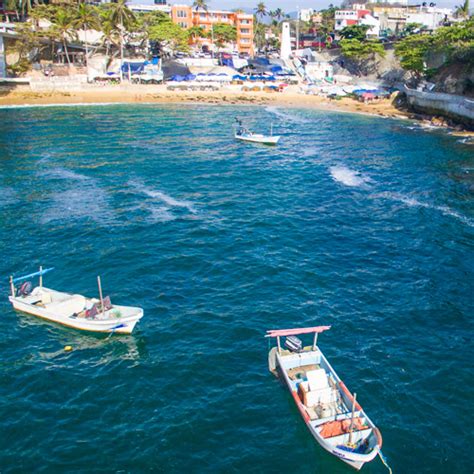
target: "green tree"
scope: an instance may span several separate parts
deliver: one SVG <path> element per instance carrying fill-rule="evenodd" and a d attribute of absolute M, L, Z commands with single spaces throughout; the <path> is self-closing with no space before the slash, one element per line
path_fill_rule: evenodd
<path fill-rule="evenodd" d="M 108 68 L 110 61 L 110 52 L 113 46 L 120 50 L 120 34 L 114 22 L 112 21 L 111 16 L 112 13 L 110 9 L 106 8 L 100 8 L 99 12 L 100 30 L 102 34 L 101 44 L 104 48 L 105 45 L 106 55 L 106 63 Z"/>
<path fill-rule="evenodd" d="M 60 7 L 56 10 L 54 17 L 51 20 L 51 25 L 49 29 L 49 33 L 51 37 L 62 43 L 64 50 L 64 52 L 69 68 L 71 65 L 68 48 L 68 41 L 70 41 L 77 38 L 74 23 L 75 19 L 70 8 Z"/>
<path fill-rule="evenodd" d="M 345 57 L 354 61 L 360 65 L 365 61 L 369 59 L 375 59 L 375 57 L 384 57 L 385 55 L 383 44 L 377 41 L 361 41 L 357 39 L 344 39 L 340 41 L 341 51 Z"/>
<path fill-rule="evenodd" d="M 395 52 L 398 57 L 403 68 L 412 72 L 417 76 L 421 76 L 427 72 L 425 62 L 429 53 L 441 53 L 445 57 L 445 62 L 456 61 L 462 61 L 467 63 L 474 64 L 474 18 L 448 26 L 439 28 L 432 34 L 422 34 L 409 36 L 398 42 L 395 46 Z"/>
<path fill-rule="evenodd" d="M 168 17 L 168 21 L 163 21 L 157 24 L 150 26 L 148 30 L 148 36 L 150 40 L 160 43 L 160 47 L 167 46 L 172 50 L 188 50 L 188 33 L 181 27 L 173 22 Z"/>
<path fill-rule="evenodd" d="M 260 2 L 254 10 L 257 18 L 260 17 L 260 19 L 261 19 L 268 14 L 265 4 L 262 2 Z"/>
<path fill-rule="evenodd" d="M 417 75 L 420 75 L 424 73 L 426 68 L 424 60 L 427 52 L 430 48 L 432 41 L 432 36 L 425 34 L 421 35 L 412 35 L 395 44 L 395 54 L 399 57 L 401 66 L 405 69 L 413 72 Z"/>
<path fill-rule="evenodd" d="M 122 69 L 124 56 L 124 33 L 136 20 L 134 13 L 129 9 L 126 3 L 127 0 L 117 0 L 117 3 L 111 3 L 109 8 L 111 9 L 110 19 L 118 30 L 119 31 L 120 47 L 120 80 L 123 81 L 123 73 Z"/>
<path fill-rule="evenodd" d="M 189 38 L 193 43 L 197 41 L 198 38 L 204 38 L 208 36 L 208 35 L 202 26 L 195 25 L 193 26 L 187 30 L 187 34 Z"/>
<path fill-rule="evenodd" d="M 459 6 L 456 7 L 456 15 L 459 17 L 469 18 L 469 0 L 465 0 L 463 4 Z"/>
<path fill-rule="evenodd" d="M 100 30 L 101 25 L 96 11 L 93 7 L 85 3 L 80 3 L 77 8 L 75 12 L 75 17 L 73 21 L 74 28 L 80 29 L 84 31 L 85 54 L 87 74 L 89 77 L 89 53 L 87 37 L 87 32 L 91 29 L 96 30 Z"/>
<path fill-rule="evenodd" d="M 279 22 L 284 16 L 284 14 L 281 8 L 277 8 L 274 12 L 275 19 L 276 18 Z"/>
<path fill-rule="evenodd" d="M 42 39 L 42 35 L 32 27 L 32 25 L 28 23 L 19 23 L 16 27 L 17 38 L 14 43 L 13 49 L 18 55 L 18 59 L 16 63 L 9 66 L 9 69 L 14 75 L 25 72 L 30 68 L 29 54 L 35 49 L 41 49 L 43 46 L 41 39 Z"/>
<path fill-rule="evenodd" d="M 237 38 L 237 31 L 235 26 L 223 23 L 216 23 L 213 27 L 213 33 L 215 44 L 220 48 L 224 46 L 225 44 L 235 42 Z"/>
<path fill-rule="evenodd" d="M 367 25 L 350 25 L 343 28 L 340 33 L 340 36 L 345 39 L 354 39 L 360 42 L 364 41 L 366 39 L 367 33 L 370 27 Z"/>
<path fill-rule="evenodd" d="M 208 6 L 206 1 L 204 0 L 194 0 L 192 7 L 197 11 L 200 9 L 206 11 L 207 13 L 208 9 Z"/>

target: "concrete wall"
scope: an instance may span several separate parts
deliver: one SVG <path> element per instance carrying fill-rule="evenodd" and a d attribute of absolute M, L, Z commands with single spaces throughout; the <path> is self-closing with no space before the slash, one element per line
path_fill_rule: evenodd
<path fill-rule="evenodd" d="M 447 116 L 468 126 L 474 129 L 474 99 L 470 99 L 466 97 L 457 95 L 438 93 L 424 92 L 410 89 L 406 87 L 403 90 L 407 96 L 408 102 L 415 110 Z"/>
<path fill-rule="evenodd" d="M 87 84 L 87 75 L 76 75 L 74 76 L 65 76 L 43 77 L 30 78 L 30 87 L 32 91 L 46 91 L 50 92 L 55 91 L 81 91 L 84 84 Z"/>

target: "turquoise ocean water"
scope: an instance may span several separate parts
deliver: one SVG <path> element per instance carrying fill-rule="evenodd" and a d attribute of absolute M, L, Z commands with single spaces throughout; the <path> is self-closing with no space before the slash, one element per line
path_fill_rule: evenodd
<path fill-rule="evenodd" d="M 0 472 L 236 472 L 352 473 L 351 469 L 324 452 L 310 436 L 286 389 L 267 370 L 268 341 L 262 337 L 267 329 L 326 324 L 333 328 L 319 337 L 320 347 L 384 435 L 384 452 L 396 473 L 471 473 L 473 469 L 473 324 L 474 149 L 441 132 L 426 132 L 406 122 L 327 112 L 270 108 L 198 106 L 113 105 L 103 106 L 0 109 L 0 310 L 2 326 L 0 337 Z M 104 290 L 116 303 L 143 306 L 146 315 L 132 336 L 92 336 L 13 312 L 7 300 L 9 274 L 34 271 L 40 264 L 57 268 L 45 277 L 45 284 L 67 291 L 96 295 L 95 276 L 101 274 Z M 248 117 L 248 126 L 264 133 L 272 122 L 282 144 L 274 148 L 235 143 L 230 129 L 235 116 Z M 387 472 L 378 459 L 362 468 L 365 473 Z M 64 345 L 73 345 L 73 352 L 63 352 Z"/>

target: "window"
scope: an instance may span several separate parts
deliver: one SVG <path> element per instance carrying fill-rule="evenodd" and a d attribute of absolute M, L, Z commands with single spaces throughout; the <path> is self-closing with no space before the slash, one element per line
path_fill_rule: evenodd
<path fill-rule="evenodd" d="M 242 21 L 241 19 L 241 24 L 249 25 L 250 24 L 250 20 L 243 19 Z"/>
<path fill-rule="evenodd" d="M 183 10 L 178 10 L 177 13 L 177 17 L 180 18 L 186 18 L 187 16 L 187 12 Z M 160 0 L 155 0 L 155 2 L 158 1 Z"/>
<path fill-rule="evenodd" d="M 241 28 L 240 30 L 241 34 L 250 34 L 250 29 L 248 28 Z"/>
<path fill-rule="evenodd" d="M 228 18 L 227 14 L 222 14 L 221 17 L 221 19 L 226 20 Z"/>
<path fill-rule="evenodd" d="M 188 24 L 187 26 L 187 23 L 183 22 L 178 22 L 178 25 L 183 28 L 187 28 Z"/>
<path fill-rule="evenodd" d="M 246 44 L 250 43 L 250 39 L 248 38 L 241 38 L 240 41 L 242 44 Z"/>
<path fill-rule="evenodd" d="M 200 13 L 200 18 L 202 19 L 206 19 L 207 16 L 206 13 Z"/>
<path fill-rule="evenodd" d="M 157 5 L 167 5 L 166 0 L 154 0 L 154 4 Z"/>

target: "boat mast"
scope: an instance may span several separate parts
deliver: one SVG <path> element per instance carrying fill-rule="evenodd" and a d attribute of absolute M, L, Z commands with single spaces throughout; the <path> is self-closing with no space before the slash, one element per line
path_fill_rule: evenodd
<path fill-rule="evenodd" d="M 355 412 L 356 398 L 357 394 L 355 393 L 354 392 L 353 401 L 352 410 L 350 427 L 349 428 L 349 444 L 353 443 L 352 442 L 352 436 L 353 428 L 354 416 Z"/>
<path fill-rule="evenodd" d="M 316 331 L 314 334 L 314 336 L 312 350 L 315 351 L 316 349 L 318 334 Z"/>
<path fill-rule="evenodd" d="M 39 280 L 39 287 L 42 288 L 43 286 L 43 278 L 42 276 L 43 272 L 43 268 L 41 265 L 39 268 L 40 273 Z"/>
<path fill-rule="evenodd" d="M 101 282 L 100 276 L 97 276 L 97 280 L 98 284 L 99 294 L 101 306 L 102 314 L 104 314 L 103 293 L 102 295 L 102 291 Z"/>
<path fill-rule="evenodd" d="M 15 288 L 13 280 L 13 276 L 10 276 L 10 288 L 12 297 L 15 297 Z"/>

